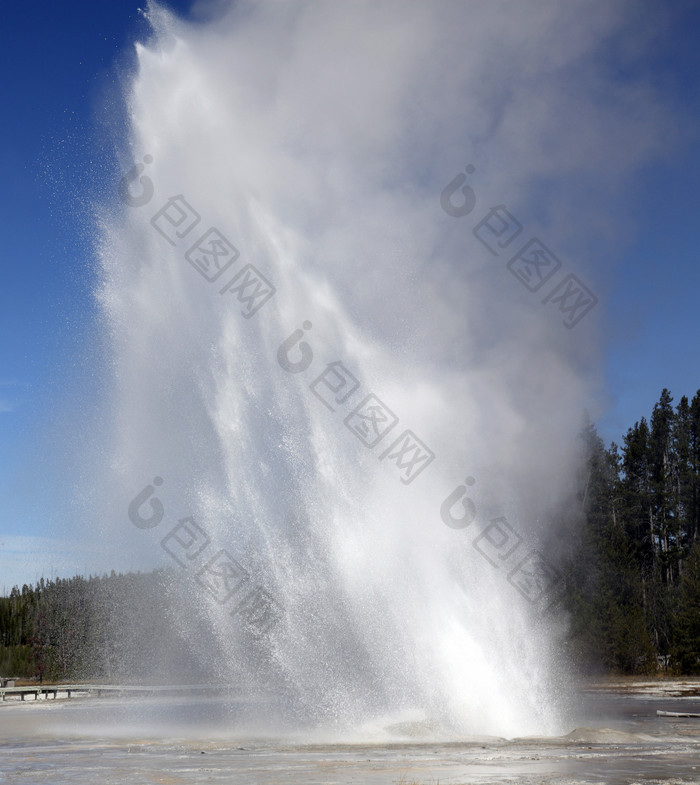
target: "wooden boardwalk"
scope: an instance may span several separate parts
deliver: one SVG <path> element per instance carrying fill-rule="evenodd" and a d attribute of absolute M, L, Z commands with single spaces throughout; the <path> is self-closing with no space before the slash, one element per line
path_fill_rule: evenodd
<path fill-rule="evenodd" d="M 0 702 L 5 702 L 6 698 L 18 699 L 23 702 L 27 696 L 33 696 L 34 700 L 48 699 L 51 695 L 55 701 L 59 693 L 66 693 L 69 699 L 74 694 L 88 695 L 119 694 L 167 694 L 190 693 L 219 693 L 229 692 L 228 688 L 221 685 L 177 685 L 155 686 L 116 685 L 98 684 L 58 684 L 56 685 L 38 685 L 14 687 L 0 687 Z"/>

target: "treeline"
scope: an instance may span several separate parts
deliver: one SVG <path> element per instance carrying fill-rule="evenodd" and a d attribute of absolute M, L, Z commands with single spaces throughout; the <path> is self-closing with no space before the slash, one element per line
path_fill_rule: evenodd
<path fill-rule="evenodd" d="M 585 667 L 623 673 L 649 673 L 662 669 L 687 674 L 700 674 L 700 390 L 691 401 L 683 396 L 674 409 L 671 393 L 664 389 L 648 420 L 644 417 L 628 430 L 620 447 L 613 442 L 607 450 L 591 422 L 585 423 L 581 436 L 581 469 L 577 488 L 567 506 L 563 562 L 566 591 L 564 602 L 570 618 L 569 647 L 573 658 Z"/>
<path fill-rule="evenodd" d="M 613 443 L 606 449 L 592 422 L 586 422 L 580 435 L 580 469 L 577 481 L 557 519 L 558 541 L 551 540 L 551 552 L 557 554 L 564 580 L 563 606 L 569 621 L 567 645 L 571 659 L 585 669 L 622 673 L 651 673 L 662 669 L 685 674 L 700 674 L 700 390 L 691 401 L 683 397 L 674 409 L 670 391 L 664 389 L 648 420 L 642 417 L 625 435 L 621 446 Z M 196 604 L 184 613 L 188 595 L 195 596 L 182 582 L 182 574 L 166 569 L 147 573 L 112 574 L 108 576 L 47 581 L 12 589 L 9 597 L 0 598 L 0 675 L 49 679 L 167 680 L 211 676 L 201 671 L 202 665 L 216 650 L 216 631 L 205 625 L 198 626 Z M 184 637 L 175 616 L 189 624 Z"/>
<path fill-rule="evenodd" d="M 172 576 L 167 569 L 147 573 L 112 574 L 104 577 L 77 577 L 47 581 L 42 578 L 36 586 L 14 587 L 8 597 L 0 597 L 0 675 L 51 680 L 107 679 L 128 682 L 144 679 L 154 682 L 175 677 L 191 678 L 197 662 L 173 621 Z"/>

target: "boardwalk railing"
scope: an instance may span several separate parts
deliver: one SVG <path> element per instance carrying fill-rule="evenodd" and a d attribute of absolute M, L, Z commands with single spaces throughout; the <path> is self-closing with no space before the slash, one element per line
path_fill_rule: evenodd
<path fill-rule="evenodd" d="M 227 688 L 221 685 L 177 685 L 155 686 L 116 685 L 94 684 L 59 684 L 57 685 L 38 685 L 15 687 L 0 687 L 0 702 L 4 702 L 7 697 L 18 696 L 20 700 L 24 701 L 26 696 L 33 695 L 35 700 L 48 699 L 51 694 L 55 700 L 59 692 L 64 693 L 70 698 L 72 693 L 76 693 L 99 696 L 106 693 L 117 694 L 157 694 L 195 692 L 214 692 L 218 693 L 227 692 Z"/>

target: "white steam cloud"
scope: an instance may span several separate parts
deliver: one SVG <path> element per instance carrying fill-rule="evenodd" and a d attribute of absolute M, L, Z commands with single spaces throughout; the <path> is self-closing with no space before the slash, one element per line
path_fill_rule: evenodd
<path fill-rule="evenodd" d="M 562 729 L 554 653 L 557 639 L 506 579 L 506 570 L 490 566 L 470 543 L 491 518 L 503 515 L 529 544 L 572 469 L 572 440 L 597 386 L 600 305 L 570 330 L 555 305 L 526 289 L 505 265 L 522 243 L 536 235 L 564 262 L 561 274 L 574 273 L 604 299 L 608 272 L 595 268 L 591 238 L 613 235 L 610 198 L 668 140 L 668 121 L 652 88 L 616 79 L 612 62 L 637 57 L 650 31 L 628 21 L 632 4 L 600 2 L 251 2 L 202 4 L 199 22 L 182 22 L 157 5 L 148 5 L 155 37 L 137 48 L 138 69 L 127 94 L 132 137 L 122 153 L 124 171 L 152 155 L 144 171 L 156 190 L 149 205 L 112 210 L 101 225 L 102 303 L 108 328 L 112 376 L 108 383 L 107 470 L 98 491 L 112 506 L 101 535 L 120 549 L 157 549 L 157 538 L 124 528 L 125 503 L 158 473 L 165 477 L 171 523 L 191 512 L 219 545 L 235 539 L 239 561 L 267 576 L 285 609 L 287 619 L 269 647 L 282 686 L 313 720 L 358 723 L 385 712 L 387 717 L 418 716 L 452 731 L 510 734 Z M 274 299 L 248 320 L 183 258 L 184 250 L 166 242 L 148 220 L 171 198 L 182 194 L 203 219 L 198 229 L 218 228 L 242 253 L 235 269 L 251 263 L 277 287 Z M 436 454 L 429 470 L 406 486 L 342 424 L 347 413 L 372 391 Z M 362 384 L 361 395 L 331 414 L 308 389 L 329 362 L 341 360 Z M 522 224 L 523 234 L 497 258 L 471 232 L 491 208 L 504 203 Z M 440 503 L 470 475 L 478 520 L 461 532 L 441 522 Z M 306 321 L 315 365 L 305 374 L 288 374 L 277 362 L 278 346 Z M 440 209 L 440 192 L 468 163 L 477 205 L 469 215 L 455 219 Z M 209 611 L 236 671 L 251 674 L 244 646 L 217 609 Z"/>

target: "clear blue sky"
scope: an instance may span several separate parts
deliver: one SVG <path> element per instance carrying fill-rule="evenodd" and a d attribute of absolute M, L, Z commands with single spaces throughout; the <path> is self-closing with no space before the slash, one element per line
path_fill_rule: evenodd
<path fill-rule="evenodd" d="M 100 125 L 101 107 L 118 84 L 118 74 L 129 67 L 132 41 L 148 32 L 137 3 L 126 0 L 77 0 L 67 3 L 36 1 L 4 4 L 2 60 L 4 107 L 0 149 L 5 186 L 0 193 L 3 228 L 3 284 L 0 295 L 0 555 L 21 537 L 51 537 L 55 530 L 51 467 L 46 463 L 43 439 L 60 427 L 62 408 L 89 396 L 91 338 L 94 314 L 91 292 L 94 282 L 85 205 L 111 176 L 104 154 L 108 142 Z M 700 4 L 677 2 L 677 21 L 641 65 L 658 76 L 674 101 L 684 106 L 689 122 L 682 151 L 674 151 L 638 178 L 634 194 L 626 194 L 619 208 L 634 220 L 635 232 L 623 251 L 614 285 L 600 298 L 605 321 L 604 350 L 609 410 L 598 422 L 603 439 L 620 441 L 625 430 L 642 416 L 648 416 L 663 387 L 669 387 L 677 401 L 684 394 L 692 396 L 700 386 L 698 208 L 700 204 Z M 189 2 L 169 0 L 168 6 L 184 13 Z M 7 567 L 0 577 L 0 589 L 14 580 Z M 37 551 L 39 573 L 47 568 Z M 0 558 L 0 572 L 8 560 Z"/>
<path fill-rule="evenodd" d="M 91 336 L 95 314 L 92 299 L 94 276 L 90 247 L 89 202 L 111 178 L 103 108 L 132 63 L 133 41 L 148 34 L 148 26 L 137 8 L 145 4 L 126 0 L 72 0 L 66 4 L 47 0 L 31 0 L 25 3 L 3 3 L 0 59 L 3 77 L 3 121 L 0 127 L 0 149 L 5 185 L 0 194 L 3 234 L 3 282 L 0 298 L 0 588 L 15 581 L 15 561 L 35 562 L 38 574 L 51 572 L 43 543 L 14 539 L 20 537 L 56 537 L 65 512 L 56 502 L 56 484 L 62 477 L 52 471 L 57 455 L 47 455 L 46 445 L 61 426 L 61 412 L 73 402 L 89 400 Z M 183 13 L 190 4 L 176 0 L 168 6 Z M 35 570 L 30 568 L 28 580 L 35 580 Z"/>

